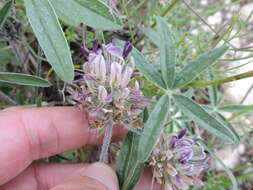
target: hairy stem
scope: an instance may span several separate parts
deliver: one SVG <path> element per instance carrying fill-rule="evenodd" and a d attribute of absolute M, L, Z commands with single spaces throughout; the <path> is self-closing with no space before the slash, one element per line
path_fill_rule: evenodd
<path fill-rule="evenodd" d="M 108 163 L 108 152 L 112 136 L 114 123 L 112 123 L 114 122 L 110 119 L 106 128 L 104 135 L 103 143 L 100 155 L 99 162 L 106 163 Z"/>

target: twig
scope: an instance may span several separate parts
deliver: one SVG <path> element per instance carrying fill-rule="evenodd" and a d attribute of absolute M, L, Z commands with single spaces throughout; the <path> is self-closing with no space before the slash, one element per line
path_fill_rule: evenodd
<path fill-rule="evenodd" d="M 8 104 L 15 105 L 17 105 L 17 103 L 12 99 L 4 93 L 1 91 L 0 92 L 0 100 L 2 100 Z"/>
<path fill-rule="evenodd" d="M 240 104 L 243 104 L 244 102 L 247 98 L 250 93 L 253 89 L 253 84 L 252 84 L 245 94 L 241 101 L 240 100 Z"/>
<path fill-rule="evenodd" d="M 107 126 L 105 130 L 104 136 L 103 143 L 100 155 L 99 162 L 106 163 L 108 163 L 108 152 L 112 136 L 114 123 L 113 123 L 112 119 L 110 119 Z"/>

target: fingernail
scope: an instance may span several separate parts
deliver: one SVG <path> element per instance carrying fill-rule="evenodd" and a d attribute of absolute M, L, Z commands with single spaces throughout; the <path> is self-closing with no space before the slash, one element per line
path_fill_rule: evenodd
<path fill-rule="evenodd" d="M 104 185 L 109 189 L 107 190 L 119 190 L 118 180 L 114 170 L 105 164 L 101 163 L 95 163 L 81 170 L 81 175 L 84 177 L 88 177 L 96 180 Z"/>

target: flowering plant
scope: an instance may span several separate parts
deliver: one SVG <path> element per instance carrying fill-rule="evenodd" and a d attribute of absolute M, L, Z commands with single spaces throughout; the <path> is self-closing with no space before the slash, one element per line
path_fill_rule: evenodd
<path fill-rule="evenodd" d="M 228 45 L 233 48 L 228 41 L 235 39 L 229 35 L 242 36 L 230 31 L 237 25 L 233 22 L 240 21 L 238 26 L 242 27 L 241 19 L 232 19 L 233 23 L 216 33 L 210 40 L 212 47 L 219 43 L 220 46 L 202 54 L 204 49 L 209 49 L 208 38 L 201 35 L 199 23 L 189 22 L 189 15 L 182 17 L 186 11 L 179 6 L 181 11 L 172 12 L 175 5 L 181 3 L 185 5 L 195 14 L 186 1 L 140 1 L 124 0 L 120 1 L 112 0 L 9 0 L 4 3 L 0 3 L 1 58 L 7 56 L 16 57 L 18 63 L 11 64 L 5 58 L 1 61 L 0 84 L 5 83 L 9 85 L 1 87 L 0 98 L 14 105 L 23 105 L 23 90 L 27 100 L 25 104 L 43 106 L 44 101 L 58 99 L 63 94 L 69 104 L 79 106 L 86 110 L 90 127 L 97 129 L 104 138 L 100 158 L 100 162 L 107 162 L 109 148 L 114 124 L 120 124 L 129 130 L 128 134 L 113 158 L 117 159 L 117 172 L 120 184 L 121 190 L 132 190 L 137 183 L 145 166 L 152 168 L 156 181 L 160 183 L 164 189 L 187 189 L 188 187 L 201 185 L 202 172 L 208 168 L 208 155 L 198 140 L 203 131 L 207 131 L 206 135 L 213 135 L 212 142 L 217 137 L 224 143 L 238 144 L 240 138 L 228 121 L 252 109 L 252 106 L 246 107 L 240 105 L 225 107 L 216 87 L 205 88 L 204 92 L 205 98 L 200 97 L 212 105 L 201 105 L 198 95 L 199 88 L 192 91 L 192 87 L 206 87 L 210 85 L 216 85 L 253 76 L 252 72 L 209 81 L 200 80 L 205 78 L 212 79 L 212 72 L 208 70 L 229 50 Z M 114 38 L 107 44 L 100 45 L 96 40 L 91 51 L 83 46 L 81 50 L 86 59 L 85 63 L 81 56 L 79 47 L 83 45 L 92 46 L 91 42 L 97 39 L 105 43 L 114 33 L 122 39 L 131 40 L 123 43 L 119 42 Z M 190 129 L 189 120 L 196 130 L 202 128 L 201 133 L 195 133 L 198 139 L 186 134 L 188 130 L 184 130 L 178 135 L 172 135 L 177 129 Z M 234 114 L 228 119 L 224 119 L 220 112 L 229 110 Z M 76 160 L 83 161 L 83 149 L 76 156 Z M 151 63 L 145 58 L 151 53 L 155 60 Z M 36 87 L 48 87 L 54 84 L 58 84 L 51 88 L 44 91 Z M 250 48 L 234 48 L 234 52 L 241 51 L 250 50 Z M 168 12 L 174 16 L 169 19 L 165 16 Z M 233 189 L 237 189 L 235 180 L 231 180 L 233 184 Z M 35 86 L 33 89 L 20 87 L 24 86 Z M 234 55 L 233 60 L 242 60 Z M 153 17 L 158 11 L 161 16 Z M 203 2 L 192 3 L 197 6 Z M 55 96 L 51 91 L 60 93 Z M 31 29 L 27 26 L 27 22 L 31 24 Z M 212 156 L 212 151 L 205 147 Z M 241 59 L 249 59 L 249 55 Z M 16 102 L 11 99 L 18 97 Z M 226 44 L 221 44 L 222 38 Z M 45 102 L 47 106 L 52 102 Z M 8 84 L 17 84 L 17 87 Z M 12 14 L 11 19 L 6 19 Z M 49 69 L 46 73 L 43 69 Z M 146 35 L 147 41 L 143 40 Z M 184 39 L 188 36 L 190 40 Z M 231 179 L 232 174 L 228 172 Z M 8 97 L 5 93 L 13 97 Z M 153 53 L 159 51 L 159 54 Z"/>
<path fill-rule="evenodd" d="M 139 73 L 135 73 L 134 61 L 128 58 L 128 56 L 132 49 L 132 46 L 130 42 L 125 42 L 123 51 L 115 45 L 115 41 L 114 37 L 108 45 L 102 44 L 102 50 L 98 50 L 98 44 L 95 40 L 93 47 L 94 50 L 90 51 L 83 47 L 82 48 L 83 53 L 87 56 L 88 60 L 83 66 L 83 73 L 76 73 L 78 79 L 67 86 L 67 92 L 70 94 L 67 98 L 68 102 L 82 106 L 88 113 L 88 120 L 91 127 L 98 128 L 102 134 L 107 129 L 104 143 L 107 144 L 106 150 L 102 150 L 101 157 L 101 160 L 106 160 L 107 155 L 102 155 L 107 153 L 108 146 L 111 138 L 112 128 L 115 123 L 128 127 L 129 130 L 135 130 L 131 128 L 142 128 L 142 122 L 140 115 L 142 112 L 143 108 L 147 106 L 150 100 L 144 97 L 143 93 L 141 92 L 139 82 L 133 78 Z"/>
<path fill-rule="evenodd" d="M 199 186 L 203 185 L 202 181 L 198 177 L 200 173 L 208 169 L 209 165 L 208 164 L 209 157 L 207 156 L 206 152 L 202 146 L 197 145 L 196 141 L 199 139 L 194 139 L 185 136 L 188 130 L 189 129 L 185 129 L 180 132 L 178 136 L 162 133 L 161 137 L 153 152 L 149 161 L 149 165 L 153 168 L 154 172 L 154 177 L 159 183 L 164 185 L 166 190 L 188 189 L 191 186 Z"/>

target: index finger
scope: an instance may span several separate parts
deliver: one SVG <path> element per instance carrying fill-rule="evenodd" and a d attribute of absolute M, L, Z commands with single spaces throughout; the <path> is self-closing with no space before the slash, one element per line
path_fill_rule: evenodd
<path fill-rule="evenodd" d="M 1 146 L 0 151 L 0 185 L 6 182 L 17 175 L 22 171 L 34 160 L 75 149 L 85 145 L 94 145 L 102 143 L 102 137 L 98 135 L 98 131 L 89 129 L 89 128 L 85 112 L 73 107 L 55 107 L 53 108 L 22 108 L 0 111 L 0 142 Z M 116 126 L 114 132 L 114 140 L 118 140 L 124 136 L 125 132 L 120 126 Z"/>

